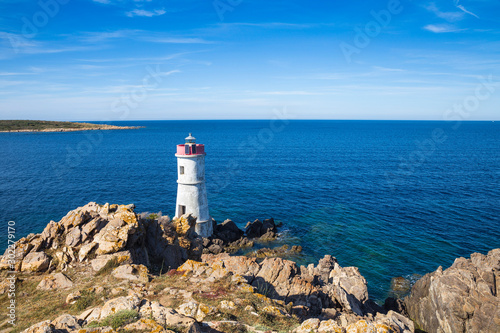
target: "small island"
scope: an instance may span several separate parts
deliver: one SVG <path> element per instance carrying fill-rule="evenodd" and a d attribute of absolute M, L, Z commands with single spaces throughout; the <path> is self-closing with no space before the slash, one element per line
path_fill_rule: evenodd
<path fill-rule="evenodd" d="M 0 132 L 66 132 L 73 131 L 96 130 L 116 130 L 133 129 L 144 128 L 137 126 L 119 126 L 103 124 L 98 124 L 78 122 L 54 121 L 28 120 L 0 120 Z"/>

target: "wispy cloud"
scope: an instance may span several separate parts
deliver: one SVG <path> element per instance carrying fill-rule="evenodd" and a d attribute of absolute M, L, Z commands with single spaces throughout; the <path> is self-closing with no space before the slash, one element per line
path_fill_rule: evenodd
<path fill-rule="evenodd" d="M 135 16 L 144 17 L 151 17 L 164 15 L 167 12 L 163 9 L 148 10 L 140 9 L 134 9 L 134 10 L 126 12 L 125 15 L 129 17 L 137 17 Z"/>
<path fill-rule="evenodd" d="M 185 37 L 167 37 L 155 36 L 157 37 L 149 36 L 142 37 L 142 41 L 143 40 L 156 43 L 162 43 L 183 44 L 210 44 L 214 42 L 212 42 L 201 38 Z"/>
<path fill-rule="evenodd" d="M 430 31 L 434 33 L 447 33 L 464 31 L 467 29 L 460 29 L 453 25 L 445 24 L 430 24 L 425 26 L 424 25 L 423 29 Z"/>
<path fill-rule="evenodd" d="M 459 0 L 457 0 L 456 2 L 455 0 L 456 6 L 456 7 L 463 11 L 463 12 L 473 16 L 479 19 L 479 16 L 472 12 L 468 10 L 462 5 L 459 4 Z"/>
<path fill-rule="evenodd" d="M 94 43 L 117 39 L 130 39 L 155 43 L 188 44 L 210 44 L 214 42 L 201 38 L 189 36 L 172 36 L 167 34 L 154 31 L 136 30 L 123 29 L 109 32 L 83 32 L 79 38 L 82 42 Z"/>
<path fill-rule="evenodd" d="M 459 11 L 452 11 L 448 12 L 442 11 L 437 7 L 435 3 L 431 3 L 425 7 L 426 9 L 434 14 L 438 17 L 447 20 L 445 21 L 453 22 L 461 20 L 464 18 L 464 13 Z"/>

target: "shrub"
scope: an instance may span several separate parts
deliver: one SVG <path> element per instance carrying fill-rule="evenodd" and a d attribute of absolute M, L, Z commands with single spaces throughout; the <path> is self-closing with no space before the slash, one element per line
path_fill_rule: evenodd
<path fill-rule="evenodd" d="M 81 297 L 77 299 L 76 304 L 75 302 L 74 306 L 77 311 L 82 311 L 86 309 L 92 305 L 94 303 L 95 299 L 95 294 L 87 290 L 85 290 L 81 292 Z"/>
<path fill-rule="evenodd" d="M 139 318 L 139 315 L 137 311 L 133 310 L 121 310 L 116 313 L 105 318 L 98 324 L 101 326 L 110 326 L 115 330 L 118 328 L 135 321 Z"/>

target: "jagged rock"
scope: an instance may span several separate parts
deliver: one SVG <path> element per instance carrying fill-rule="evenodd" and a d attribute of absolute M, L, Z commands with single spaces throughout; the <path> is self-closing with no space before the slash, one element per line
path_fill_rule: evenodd
<path fill-rule="evenodd" d="M 251 258 L 240 256 L 230 256 L 227 252 L 216 256 L 214 255 L 202 255 L 202 261 L 210 265 L 216 264 L 227 269 L 235 274 L 243 276 L 250 284 L 254 279 L 260 269 L 260 265 L 255 258 Z"/>
<path fill-rule="evenodd" d="M 276 226 L 273 218 L 269 218 L 271 219 L 265 219 L 262 224 L 261 230 L 260 231 L 261 235 L 263 235 L 269 232 L 275 233 L 277 232 L 277 228 Z"/>
<path fill-rule="evenodd" d="M 76 261 L 76 258 L 73 249 L 70 247 L 65 246 L 61 249 L 63 250 L 57 251 L 54 255 L 54 256 L 57 260 L 58 264 L 58 268 L 62 270 L 65 270 L 68 264 Z"/>
<path fill-rule="evenodd" d="M 63 314 L 55 319 L 52 323 L 56 330 L 69 332 L 75 330 L 80 329 L 81 327 L 79 323 L 77 318 L 71 315 L 67 314 Z"/>
<path fill-rule="evenodd" d="M 111 274 L 116 278 L 121 279 L 126 279 L 132 281 L 146 283 L 149 281 L 148 274 L 149 273 L 147 267 L 143 265 L 132 265 L 126 264 L 128 265 L 123 265 L 118 267 L 113 270 Z"/>
<path fill-rule="evenodd" d="M 113 327 L 106 326 L 104 327 L 98 327 L 86 328 L 82 328 L 76 331 L 69 333 L 112 333 L 115 331 L 111 328 Z"/>
<path fill-rule="evenodd" d="M 217 313 L 217 308 L 196 302 L 197 301 L 192 301 L 182 304 L 178 307 L 177 312 L 182 315 L 193 318 L 200 322 L 208 315 Z"/>
<path fill-rule="evenodd" d="M 44 242 L 46 247 L 49 248 L 52 246 L 54 240 L 56 240 L 60 234 L 64 231 L 64 229 L 61 224 L 54 221 L 50 221 L 44 229 L 42 233 L 41 232 L 41 237 Z"/>
<path fill-rule="evenodd" d="M 129 232 L 132 233 L 135 225 L 130 225 L 118 218 L 116 218 L 111 221 L 98 233 L 94 239 L 94 241 L 98 246 L 96 253 L 99 255 L 104 254 L 114 253 L 124 249 L 127 243 Z"/>
<path fill-rule="evenodd" d="M 84 261 L 88 256 L 91 251 L 96 248 L 97 244 L 95 243 L 90 243 L 81 247 L 79 251 L 78 258 L 80 262 Z"/>
<path fill-rule="evenodd" d="M 239 229 L 233 221 L 228 219 L 229 220 L 226 220 L 222 223 L 218 225 L 217 226 L 215 230 L 215 236 L 220 239 L 221 239 L 226 243 L 231 243 L 236 241 L 242 237 L 244 233 L 243 231 Z"/>
<path fill-rule="evenodd" d="M 263 224 L 260 220 L 259 221 L 258 219 L 253 222 L 248 222 L 245 228 L 245 232 L 248 238 L 257 238 L 261 236 L 262 234 L 261 232 Z"/>
<path fill-rule="evenodd" d="M 64 274 L 60 273 L 56 273 L 51 275 L 50 275 L 43 278 L 39 284 L 38 283 L 37 289 L 44 290 L 65 289 L 73 287 L 73 282 L 67 277 Z"/>
<path fill-rule="evenodd" d="M 0 270 L 20 271 L 21 269 L 22 262 L 25 256 L 30 252 L 33 247 L 26 238 L 21 238 L 15 243 L 15 247 L 8 247 L 5 252 L 0 261 Z"/>
<path fill-rule="evenodd" d="M 276 258 L 267 258 L 259 264 L 255 258 L 251 258 L 239 256 L 229 256 L 228 254 L 212 255 L 204 254 L 201 259 L 209 265 L 217 265 L 234 274 L 242 275 L 255 289 L 265 291 L 270 297 L 288 302 L 292 301 L 295 306 L 304 306 L 301 311 L 305 311 L 313 313 L 321 313 L 323 308 L 337 306 L 345 310 L 349 310 L 361 315 L 372 311 L 368 298 L 366 281 L 355 267 L 341 268 L 334 257 L 326 256 L 320 261 L 317 267 L 311 265 L 307 268 L 303 266 L 299 267 L 292 261 Z"/>
<path fill-rule="evenodd" d="M 213 244 L 209 246 L 208 249 L 209 252 L 214 254 L 218 254 L 222 253 L 223 249 L 220 245 L 214 244 Z"/>
<path fill-rule="evenodd" d="M 34 325 L 30 327 L 23 331 L 21 332 L 24 333 L 56 333 L 54 326 L 52 325 L 50 320 L 46 320 L 46 321 L 41 322 Z"/>
<path fill-rule="evenodd" d="M 389 327 L 392 331 L 396 332 L 407 333 L 414 333 L 414 324 L 412 320 L 400 314 L 393 311 L 389 311 L 386 315 L 378 313 L 375 319 L 375 326 L 377 329 L 384 328 L 384 326 Z M 390 332 L 390 330 L 387 331 Z"/>
<path fill-rule="evenodd" d="M 72 229 L 66 234 L 66 238 L 65 243 L 67 246 L 72 247 L 79 245 L 81 241 L 82 237 L 82 235 L 80 227 L 76 227 Z"/>
<path fill-rule="evenodd" d="M 259 237 L 259 239 L 260 241 L 267 242 L 275 240 L 277 237 L 277 233 L 271 230 L 270 230 L 263 234 Z"/>
<path fill-rule="evenodd" d="M 414 284 L 410 296 L 404 298 L 408 313 L 423 330 L 431 332 L 500 332 L 500 285 L 500 249 L 494 249 L 487 254 L 473 253 L 469 259 L 458 258 L 451 267 L 443 271 L 440 266 L 435 272 L 427 274 Z"/>
<path fill-rule="evenodd" d="M 228 245 L 225 249 L 228 252 L 235 252 L 240 249 L 244 248 L 253 247 L 254 245 L 254 241 L 249 240 L 247 237 L 241 237 L 241 238 L 229 244 Z"/>
<path fill-rule="evenodd" d="M 97 272 L 98 271 L 104 267 L 108 262 L 114 259 L 116 259 L 119 265 L 120 264 L 129 264 L 133 262 L 131 253 L 128 251 L 122 251 L 112 254 L 102 255 L 98 256 L 94 259 L 90 261 L 93 270 Z"/>
<path fill-rule="evenodd" d="M 94 321 L 99 321 L 100 317 L 101 309 L 101 307 L 96 307 L 94 308 L 88 309 L 78 316 L 77 317 L 78 320 L 80 321 L 84 321 L 88 324 Z"/>
<path fill-rule="evenodd" d="M 331 320 L 321 321 L 321 322 L 318 328 L 318 333 L 343 333 L 344 331 L 334 320 L 330 319 Z"/>
<path fill-rule="evenodd" d="M 162 326 L 153 320 L 151 319 L 141 318 L 141 319 L 133 323 L 126 325 L 123 329 L 127 331 L 139 331 L 148 332 L 165 333 L 174 332 L 170 330 L 165 330 Z"/>
<path fill-rule="evenodd" d="M 251 252 L 247 254 L 247 256 L 261 258 L 271 257 L 275 257 L 277 256 L 282 257 L 296 254 L 301 252 L 303 247 L 299 246 L 292 246 L 292 248 L 288 248 L 290 247 L 286 244 L 280 247 L 271 249 L 269 248 L 262 248 Z"/>
<path fill-rule="evenodd" d="M 196 219 L 190 214 L 188 215 L 184 215 L 178 218 L 174 218 L 174 220 L 172 221 L 176 231 L 179 236 L 181 237 L 185 236 L 186 237 L 192 237 L 192 235 L 195 231 Z"/>
<path fill-rule="evenodd" d="M 156 322 L 160 323 L 164 323 L 168 326 L 181 327 L 188 327 L 197 321 L 195 319 L 178 313 L 174 310 L 170 308 L 166 308 L 159 303 L 155 301 L 150 303 L 151 313 Z"/>
<path fill-rule="evenodd" d="M 404 315 L 407 315 L 406 308 L 404 301 L 405 300 L 389 297 L 385 300 L 384 307 L 385 311 L 389 311 L 391 310 Z"/>
<path fill-rule="evenodd" d="M 160 265 L 169 269 L 176 268 L 183 264 L 190 256 L 191 242 L 187 235 L 193 239 L 195 238 L 194 227 L 195 219 L 191 217 L 189 219 L 186 215 L 181 223 L 176 220 L 163 222 L 155 220 L 145 220 L 146 226 L 146 237 L 145 244 L 147 248 L 147 252 L 152 259 Z M 176 232 L 177 228 L 184 234 L 180 235 Z M 189 225 L 192 230 L 186 227 Z"/>
<path fill-rule="evenodd" d="M 21 271 L 26 272 L 38 272 L 45 271 L 49 267 L 50 259 L 44 252 L 31 252 L 24 257 L 21 267 Z"/>
<path fill-rule="evenodd" d="M 32 250 L 31 248 L 30 252 L 40 252 L 44 247 L 44 241 L 39 233 L 36 235 L 32 235 L 34 236 L 29 239 L 29 242 L 32 246 Z"/>
<path fill-rule="evenodd" d="M 128 296 L 126 297 L 120 297 L 107 301 L 103 306 L 100 312 L 100 318 L 105 318 L 119 311 L 124 310 L 139 310 L 140 300 L 137 296 Z"/>
<path fill-rule="evenodd" d="M 317 318 L 312 318 L 303 322 L 299 327 L 294 330 L 295 333 L 308 333 L 317 331 L 320 325 L 320 320 Z"/>

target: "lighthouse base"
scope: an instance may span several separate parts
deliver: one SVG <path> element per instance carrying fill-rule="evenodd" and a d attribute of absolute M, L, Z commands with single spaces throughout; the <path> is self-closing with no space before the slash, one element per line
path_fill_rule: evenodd
<path fill-rule="evenodd" d="M 195 226 L 195 230 L 198 235 L 202 237 L 207 238 L 213 235 L 213 225 L 212 220 L 209 220 L 205 221 L 197 221 Z"/>

